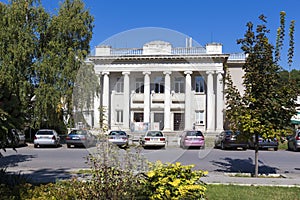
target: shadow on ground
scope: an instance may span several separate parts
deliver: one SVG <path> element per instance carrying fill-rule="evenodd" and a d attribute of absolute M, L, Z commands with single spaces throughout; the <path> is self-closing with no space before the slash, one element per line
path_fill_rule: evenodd
<path fill-rule="evenodd" d="M 255 165 L 253 160 L 252 158 L 244 159 L 235 159 L 229 158 L 227 157 L 222 160 L 216 161 L 211 161 L 213 165 L 217 167 L 217 169 L 213 171 L 220 172 L 228 172 L 249 173 L 253 174 L 255 169 Z M 265 165 L 262 161 L 259 161 L 259 169 L 258 169 L 260 174 L 276 174 L 277 170 L 279 170 L 278 168 Z"/>
<path fill-rule="evenodd" d="M 18 166 L 19 163 L 29 161 L 37 157 L 34 155 L 25 155 L 15 154 L 17 155 L 12 155 L 1 157 L 0 158 L 0 168 L 2 168 L 13 167 Z"/>
<path fill-rule="evenodd" d="M 34 184 L 53 183 L 57 182 L 59 180 L 71 179 L 75 175 L 70 173 L 70 169 L 68 168 L 53 169 L 49 168 L 45 168 L 43 169 L 28 171 L 24 172 L 20 171 L 20 173 L 25 175 L 27 180 L 27 182 Z"/>

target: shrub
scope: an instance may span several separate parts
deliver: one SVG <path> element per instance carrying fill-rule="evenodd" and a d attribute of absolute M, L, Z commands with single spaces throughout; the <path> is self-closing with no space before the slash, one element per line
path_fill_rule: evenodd
<path fill-rule="evenodd" d="M 140 149 L 136 147 L 135 151 L 131 151 L 130 149 L 122 150 L 117 146 L 106 141 L 102 141 L 97 144 L 97 151 L 89 156 L 88 161 L 90 163 L 92 171 L 92 176 L 89 185 L 88 189 L 92 199 L 135 199 L 140 198 L 143 189 L 143 185 L 141 183 L 142 178 L 139 172 L 144 172 L 147 168 L 147 164 L 145 159 L 140 153 Z"/>
<path fill-rule="evenodd" d="M 149 170 L 147 173 L 147 178 L 144 183 L 145 185 L 145 191 L 149 191 L 147 195 L 151 199 L 179 199 L 200 199 L 205 197 L 206 185 L 199 179 L 203 176 L 208 173 L 201 170 L 192 170 L 193 165 L 189 165 L 183 166 L 178 162 L 174 164 L 167 163 L 163 164 L 159 161 L 153 164 L 150 164 Z"/>

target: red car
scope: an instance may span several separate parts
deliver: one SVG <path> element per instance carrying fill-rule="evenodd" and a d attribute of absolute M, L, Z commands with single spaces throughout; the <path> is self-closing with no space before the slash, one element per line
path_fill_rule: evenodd
<path fill-rule="evenodd" d="M 184 131 L 181 136 L 180 138 L 180 142 L 179 143 L 181 148 L 198 147 L 204 149 L 205 147 L 205 141 L 204 136 L 202 132 L 198 130 L 192 130 L 188 131 Z"/>

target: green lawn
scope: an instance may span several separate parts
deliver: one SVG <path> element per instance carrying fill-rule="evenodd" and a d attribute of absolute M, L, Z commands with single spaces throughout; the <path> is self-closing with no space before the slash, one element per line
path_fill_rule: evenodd
<path fill-rule="evenodd" d="M 300 200 L 300 188 L 298 187 L 282 187 L 260 186 L 248 186 L 226 185 L 207 185 L 206 198 L 209 200 L 264 200 L 268 200 L 266 199 L 275 200 Z"/>

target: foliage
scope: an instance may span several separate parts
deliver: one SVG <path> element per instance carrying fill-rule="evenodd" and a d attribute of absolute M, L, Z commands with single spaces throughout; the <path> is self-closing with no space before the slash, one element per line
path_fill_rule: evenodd
<path fill-rule="evenodd" d="M 0 33 L 0 138 L 5 140 L 10 129 L 15 128 L 22 129 L 26 126 L 30 126 L 37 129 L 44 127 L 54 128 L 59 131 L 66 128 L 63 120 L 64 114 L 69 114 L 73 111 L 72 96 L 73 89 L 77 74 L 79 69 L 89 52 L 89 43 L 92 36 L 93 22 L 93 18 L 84 7 L 84 3 L 80 0 L 65 0 L 61 5 L 56 16 L 46 12 L 42 5 L 40 0 L 13 0 L 6 3 L 0 3 L 1 28 Z"/>
<path fill-rule="evenodd" d="M 200 199 L 205 197 L 206 186 L 204 184 L 200 179 L 203 176 L 208 172 L 192 170 L 192 169 L 195 166 L 191 165 L 184 166 L 179 163 L 171 164 L 169 163 L 163 164 L 159 161 L 154 164 L 150 164 L 149 170 L 147 174 L 147 178 L 145 183 L 148 194 L 150 199 Z"/>
<path fill-rule="evenodd" d="M 140 174 L 147 169 L 147 164 L 145 159 L 140 153 L 140 149 L 137 147 L 135 152 L 129 151 L 131 150 L 121 151 L 116 145 L 109 143 L 107 140 L 99 138 L 101 142 L 97 144 L 97 151 L 89 156 L 88 161 L 90 163 L 92 171 L 92 177 L 90 182 L 90 186 L 88 189 L 92 199 L 137 199 L 141 196 L 143 188 L 141 182 L 143 180 L 143 176 Z"/>
<path fill-rule="evenodd" d="M 281 13 L 281 25 L 278 31 L 277 45 L 274 59 L 273 54 L 274 47 L 270 43 L 267 35 L 269 31 L 266 27 L 266 17 L 262 15 L 259 17 L 262 23 L 256 27 L 256 31 L 254 32 L 254 25 L 250 22 L 247 23 L 247 30 L 243 39 L 238 39 L 238 44 L 242 45 L 242 49 L 247 56 L 246 62 L 242 68 L 245 72 L 243 84 L 245 88 L 244 96 L 241 98 L 230 81 L 230 74 L 226 79 L 227 83 L 229 87 L 226 90 L 226 99 L 228 103 L 226 112 L 232 126 L 237 127 L 242 131 L 252 134 L 256 134 L 260 133 L 264 138 L 270 138 L 279 137 L 285 134 L 289 131 L 290 119 L 295 113 L 295 105 L 294 100 L 296 96 L 294 88 L 290 81 L 283 82 L 279 74 L 281 69 L 276 62 L 280 59 L 280 50 L 283 44 L 284 30 L 284 19 L 285 13 Z M 240 100 L 242 101 L 238 104 L 235 103 Z M 232 101 L 236 99 L 238 101 Z"/>
<path fill-rule="evenodd" d="M 36 96 L 34 113 L 36 118 L 35 123 L 37 127 L 43 126 L 43 121 L 45 121 L 49 127 L 56 128 L 57 122 L 63 122 L 62 118 L 64 114 L 71 115 L 73 110 L 72 98 L 73 88 L 76 81 L 77 74 L 83 62 L 82 62 L 89 52 L 89 42 L 92 36 L 93 20 L 88 11 L 84 9 L 84 5 L 82 1 L 78 0 L 66 0 L 61 5 L 57 16 L 53 16 L 51 20 L 47 23 L 47 27 L 41 41 L 41 54 L 39 60 L 39 62 L 35 63 L 35 70 L 37 74 L 35 78 L 36 82 L 35 96 Z"/>
<path fill-rule="evenodd" d="M 94 68 L 94 66 L 87 62 L 86 62 L 81 65 L 81 66 L 78 71 L 76 76 L 76 80 L 73 89 L 73 98 L 72 102 L 73 102 L 74 111 L 73 118 L 75 123 L 78 122 L 84 122 L 86 128 L 88 126 L 83 115 L 85 111 L 86 112 L 89 112 L 91 108 L 93 108 L 95 101 L 94 103 L 95 96 L 98 96 L 100 87 L 99 84 L 99 79 L 95 73 Z"/>

